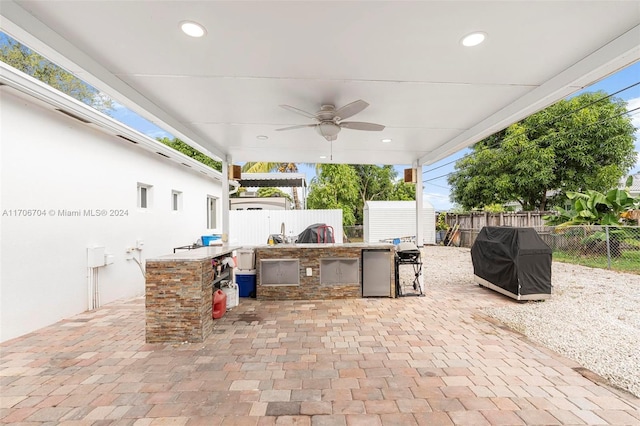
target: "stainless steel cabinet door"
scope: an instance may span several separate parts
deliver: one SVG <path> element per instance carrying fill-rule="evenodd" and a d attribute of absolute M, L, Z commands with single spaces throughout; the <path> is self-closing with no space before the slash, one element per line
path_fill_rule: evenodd
<path fill-rule="evenodd" d="M 365 250 L 362 251 L 362 293 L 363 297 L 391 297 L 391 267 L 390 254 L 389 250 Z"/>

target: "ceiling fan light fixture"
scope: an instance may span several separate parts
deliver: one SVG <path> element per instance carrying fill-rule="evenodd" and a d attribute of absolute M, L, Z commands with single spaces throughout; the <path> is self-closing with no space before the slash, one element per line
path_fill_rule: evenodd
<path fill-rule="evenodd" d="M 331 121 L 324 121 L 317 124 L 316 129 L 319 134 L 324 137 L 328 140 L 331 140 L 337 136 L 341 129 L 339 125 Z"/>
<path fill-rule="evenodd" d="M 187 35 L 191 37 L 197 38 L 202 37 L 206 34 L 206 29 L 202 25 L 192 21 L 181 21 L 180 26 L 181 30 Z"/>
<path fill-rule="evenodd" d="M 325 138 L 329 142 L 335 141 L 342 128 L 354 130 L 371 131 L 383 131 L 386 126 L 373 123 L 354 121 L 342 121 L 343 119 L 348 118 L 360 112 L 370 104 L 362 100 L 357 100 L 337 109 L 334 105 L 328 104 L 322 104 L 321 109 L 314 114 L 288 105 L 279 105 L 284 109 L 306 117 L 314 119 L 316 123 L 312 124 L 296 125 L 283 128 L 275 129 L 277 131 L 283 131 L 311 127 L 315 128 L 316 132 Z"/>
<path fill-rule="evenodd" d="M 486 39 L 487 35 L 486 33 L 482 32 L 474 32 L 469 34 L 462 38 L 461 43 L 463 46 L 467 47 L 471 47 L 476 46 L 480 44 Z"/>

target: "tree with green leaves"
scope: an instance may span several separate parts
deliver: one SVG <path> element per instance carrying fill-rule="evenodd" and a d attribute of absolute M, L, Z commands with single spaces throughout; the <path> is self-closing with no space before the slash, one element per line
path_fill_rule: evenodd
<path fill-rule="evenodd" d="M 0 44 L 0 61 L 5 63 L 84 103 L 104 112 L 112 109 L 113 105 L 112 101 L 107 97 L 94 88 L 64 69 L 56 65 L 42 56 L 16 41 L 0 33 L 1 39 L 6 39 L 6 43 Z"/>
<path fill-rule="evenodd" d="M 579 244 L 585 254 L 593 254 L 602 253 L 606 246 L 613 257 L 618 257 L 622 255 L 622 243 L 626 240 L 632 244 L 636 243 L 636 234 L 628 228 L 623 225 L 635 225 L 636 221 L 629 214 L 640 208 L 640 197 L 632 197 L 627 189 L 612 189 L 604 193 L 588 189 L 585 193 L 577 192 L 568 192 L 567 197 L 571 203 L 571 208 L 567 210 L 559 207 L 556 215 L 542 216 L 547 225 L 556 226 L 558 230 L 570 228 L 565 235 L 569 236 Z M 571 229 L 572 226 L 584 226 L 589 227 L 593 225 L 607 226 L 607 229 L 596 229 L 587 236 L 583 235 L 584 229 Z M 630 177 L 627 182 L 627 187 L 631 186 L 632 178 Z"/>
<path fill-rule="evenodd" d="M 392 166 L 360 165 L 342 165 L 338 167 L 332 164 L 323 164 L 320 168 L 320 173 L 310 186 L 310 192 L 307 201 L 309 209 L 320 208 L 324 209 L 339 208 L 338 205 L 346 206 L 348 210 L 344 216 L 344 225 L 348 226 L 358 223 L 363 223 L 363 209 L 366 201 L 375 200 L 415 200 L 415 189 L 414 185 L 395 180 L 397 174 Z M 355 193 L 355 199 L 351 198 Z"/>
<path fill-rule="evenodd" d="M 588 190 L 584 193 L 576 192 L 568 192 L 567 197 L 571 204 L 571 208 L 567 210 L 557 207 L 557 214 L 542 216 L 547 225 L 563 227 L 578 225 L 602 225 L 615 226 L 624 225 L 627 220 L 625 214 L 630 211 L 640 209 L 640 197 L 632 197 L 627 187 L 631 187 L 632 177 L 628 177 L 626 189 L 612 189 L 604 193 L 592 190 Z"/>
<path fill-rule="evenodd" d="M 170 139 L 166 137 L 161 138 L 157 138 L 157 140 L 166 145 L 216 170 L 222 171 L 222 163 L 214 160 L 177 138 Z"/>
<path fill-rule="evenodd" d="M 394 188 L 394 183 L 397 173 L 393 167 L 389 165 L 382 166 L 372 165 L 350 165 L 355 171 L 359 181 L 358 188 L 361 200 L 356 207 L 356 219 L 358 223 L 362 223 L 363 219 L 363 210 L 365 202 L 371 200 L 387 200 L 390 198 Z"/>
<path fill-rule="evenodd" d="M 257 196 L 260 197 L 264 198 L 273 197 L 282 197 L 287 199 L 292 202 L 292 197 L 288 194 L 283 192 L 281 189 L 272 187 L 262 187 L 257 190 Z"/>
<path fill-rule="evenodd" d="M 621 177 L 627 173 L 635 163 L 634 136 L 635 129 L 630 117 L 626 115 L 626 102 L 599 92 L 583 94 L 557 103 L 481 141 L 474 146 L 472 154 L 456 161 L 455 172 L 447 179 L 452 188 L 451 200 L 468 210 L 498 203 L 519 202 L 525 210 L 545 210 L 555 201 L 548 199 L 550 193 L 558 200 L 564 199 L 567 192 L 579 192 L 588 190 L 605 191 L 616 186 Z"/>
<path fill-rule="evenodd" d="M 358 188 L 359 184 L 358 176 L 352 166 L 341 164 L 323 164 L 319 175 L 314 178 L 310 185 L 310 190 L 307 200 L 307 205 L 309 209 L 342 209 L 343 213 L 343 226 L 350 226 L 356 224 L 356 207 L 360 201 Z"/>
<path fill-rule="evenodd" d="M 398 180 L 393 184 L 393 189 L 390 196 L 387 200 L 407 201 L 411 201 L 416 199 L 415 186 L 414 184 L 404 182 L 404 180 Z"/>

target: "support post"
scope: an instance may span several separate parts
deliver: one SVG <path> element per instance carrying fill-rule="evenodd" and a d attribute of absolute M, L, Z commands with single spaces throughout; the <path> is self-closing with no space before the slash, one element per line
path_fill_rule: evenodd
<path fill-rule="evenodd" d="M 419 248 L 424 245 L 424 232 L 423 228 L 424 224 L 423 203 L 423 193 L 422 166 L 419 159 L 412 165 L 416 170 L 415 196 L 416 200 L 416 246 Z"/>
<path fill-rule="evenodd" d="M 231 156 L 226 156 L 222 161 L 222 201 L 221 205 L 222 221 L 222 235 L 223 243 L 227 243 L 229 240 L 229 212 L 230 208 L 229 191 L 229 165 L 232 164 L 232 160 Z"/>
<path fill-rule="evenodd" d="M 607 263 L 608 267 L 607 267 L 610 271 L 611 267 L 611 254 L 610 239 L 609 226 L 605 226 L 606 239 L 607 257 Z"/>

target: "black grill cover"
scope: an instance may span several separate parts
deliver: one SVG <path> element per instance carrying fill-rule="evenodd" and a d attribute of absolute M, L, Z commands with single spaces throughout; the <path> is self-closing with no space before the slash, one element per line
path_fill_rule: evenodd
<path fill-rule="evenodd" d="M 296 243 L 331 243 L 335 242 L 332 230 L 332 227 L 328 226 L 323 223 L 318 223 L 309 226 L 303 231 L 299 234 Z"/>
<path fill-rule="evenodd" d="M 515 295 L 544 294 L 551 294 L 551 273 L 552 251 L 533 228 L 489 227 L 483 227 L 471 249 L 471 255 L 475 275 Z"/>

